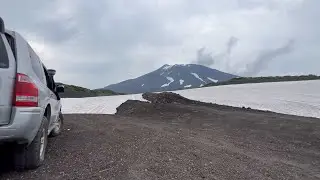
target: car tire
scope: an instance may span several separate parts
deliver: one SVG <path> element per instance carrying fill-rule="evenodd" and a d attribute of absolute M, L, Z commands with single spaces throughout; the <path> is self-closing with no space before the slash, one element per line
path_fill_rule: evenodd
<path fill-rule="evenodd" d="M 63 119 L 64 121 L 63 116 L 61 112 L 59 114 L 57 123 L 58 123 L 56 126 L 51 132 L 49 136 L 50 137 L 55 137 L 60 135 L 62 131 L 63 125 Z"/>
<path fill-rule="evenodd" d="M 19 145 L 16 149 L 14 163 L 15 161 L 15 169 L 18 171 L 22 171 L 26 169 L 35 169 L 42 165 L 44 161 L 45 157 L 45 154 L 48 141 L 48 121 L 46 117 L 43 117 L 42 120 L 40 127 L 35 137 L 32 142 L 28 145 Z"/>

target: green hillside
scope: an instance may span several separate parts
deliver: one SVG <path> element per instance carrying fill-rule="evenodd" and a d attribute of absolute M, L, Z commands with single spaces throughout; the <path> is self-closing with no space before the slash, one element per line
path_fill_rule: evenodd
<path fill-rule="evenodd" d="M 64 85 L 65 89 L 65 92 L 60 94 L 61 97 L 64 98 L 78 98 L 87 97 L 104 96 L 121 95 L 124 93 L 119 93 L 109 90 L 101 90 L 103 89 L 95 90 L 91 90 L 83 87 L 72 85 L 65 84 L 61 83 L 55 83 L 59 85 Z"/>
<path fill-rule="evenodd" d="M 272 82 L 277 82 L 292 81 L 296 81 L 315 80 L 319 80 L 320 78 L 320 76 L 314 75 L 303 75 L 299 76 L 278 76 L 260 77 L 242 77 L 234 78 L 230 80 L 222 82 L 214 83 L 210 83 L 204 86 L 204 87 L 215 86 L 225 85 L 238 84 L 257 83 Z"/>

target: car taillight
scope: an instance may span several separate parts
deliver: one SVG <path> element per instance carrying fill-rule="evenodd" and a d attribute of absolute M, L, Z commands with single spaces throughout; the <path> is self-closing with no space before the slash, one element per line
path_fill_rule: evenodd
<path fill-rule="evenodd" d="M 14 95 L 13 104 L 14 106 L 23 107 L 37 107 L 38 105 L 38 89 L 28 76 L 24 74 L 18 73 L 17 73 L 16 77 Z"/>

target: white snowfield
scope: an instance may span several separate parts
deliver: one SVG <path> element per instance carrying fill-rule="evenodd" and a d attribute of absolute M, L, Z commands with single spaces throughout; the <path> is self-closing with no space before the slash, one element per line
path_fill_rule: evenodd
<path fill-rule="evenodd" d="M 250 107 L 254 109 L 269 110 L 274 112 L 295 115 L 320 118 L 320 80 L 315 80 L 311 81 L 289 82 L 266 83 L 254 84 L 232 85 L 203 88 L 174 91 L 183 96 L 191 99 L 214 103 L 239 107 Z M 63 107 L 62 112 L 65 114 L 81 113 L 104 114 L 114 114 L 117 107 L 128 99 L 139 100 L 143 100 L 141 94 L 136 94 L 134 95 L 106 96 L 104 97 L 80 98 L 70 98 L 62 99 Z"/>
<path fill-rule="evenodd" d="M 134 100 L 136 100 L 147 101 L 143 99 L 141 94 L 136 94 L 134 95 L 130 95 L 108 96 L 95 97 L 81 98 L 62 98 L 62 113 L 65 114 L 112 114 L 116 113 L 116 108 L 129 99 Z"/>

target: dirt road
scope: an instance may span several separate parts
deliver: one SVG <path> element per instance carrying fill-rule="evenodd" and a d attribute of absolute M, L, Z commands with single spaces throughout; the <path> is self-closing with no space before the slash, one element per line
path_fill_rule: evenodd
<path fill-rule="evenodd" d="M 320 120 L 244 109 L 221 106 L 184 105 L 178 104 L 156 104 L 134 101 L 130 101 L 119 107 L 117 115 L 66 115 L 64 133 L 59 137 L 50 139 L 45 165 L 36 170 L 18 173 L 9 169 L 2 173 L 0 179 L 94 179 L 122 179 L 126 180 L 135 179 L 257 179 L 320 179 Z M 2 165 L 7 166 L 8 162 L 1 160 Z"/>

